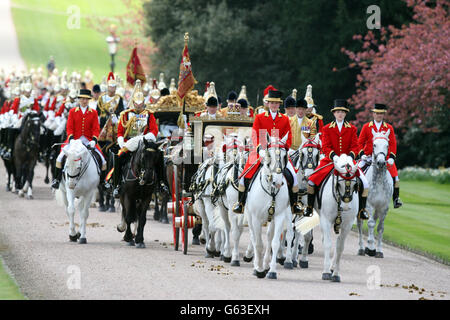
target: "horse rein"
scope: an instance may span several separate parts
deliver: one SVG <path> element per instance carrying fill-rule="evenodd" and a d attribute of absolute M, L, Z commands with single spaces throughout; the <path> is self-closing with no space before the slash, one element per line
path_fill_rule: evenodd
<path fill-rule="evenodd" d="M 88 156 L 88 160 L 85 166 L 83 166 L 83 160 L 80 156 L 80 159 L 73 161 L 80 161 L 81 165 L 80 166 L 80 170 L 77 175 L 71 176 L 67 171 L 66 174 L 69 178 L 74 179 L 80 180 L 80 179 L 84 174 L 86 172 L 92 157 L 91 155 L 89 158 Z"/>

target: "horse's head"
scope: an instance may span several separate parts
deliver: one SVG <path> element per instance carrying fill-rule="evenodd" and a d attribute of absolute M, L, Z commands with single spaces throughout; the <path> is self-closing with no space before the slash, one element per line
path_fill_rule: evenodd
<path fill-rule="evenodd" d="M 357 165 L 356 165 L 351 157 L 343 153 L 335 163 L 335 169 L 338 173 L 338 178 L 336 184 L 336 189 L 342 200 L 346 203 L 350 202 L 352 199 L 354 188 L 355 190 Z"/>
<path fill-rule="evenodd" d="M 376 164 L 378 168 L 382 168 L 386 166 L 386 158 L 388 154 L 390 129 L 389 128 L 387 132 L 375 132 L 372 128 L 373 142 L 373 160 Z"/>
<path fill-rule="evenodd" d="M 157 166 L 162 166 L 164 162 L 163 158 L 163 154 L 159 147 L 165 141 L 163 140 L 157 142 L 149 141 L 143 138 L 143 142 L 141 142 L 138 149 L 135 154 L 135 160 L 134 171 L 138 179 L 140 185 L 151 184 L 156 182 L 155 178 L 155 174 Z"/>
<path fill-rule="evenodd" d="M 300 167 L 304 174 L 308 175 L 314 171 L 318 164 L 321 146 L 319 138 L 317 134 L 314 139 L 309 139 L 303 143 L 300 149 Z"/>
<path fill-rule="evenodd" d="M 240 152 L 243 148 L 243 144 L 239 139 L 238 135 L 235 133 L 231 133 L 231 134 L 223 136 L 223 152 L 224 152 L 226 156 L 227 162 L 235 162 L 239 161 L 240 157 Z"/>
<path fill-rule="evenodd" d="M 24 143 L 31 147 L 38 148 L 41 131 L 41 120 L 40 115 L 34 112 L 29 112 L 25 117 L 22 122 L 21 133 L 24 138 Z"/>
<path fill-rule="evenodd" d="M 268 145 L 265 153 L 263 162 L 264 166 L 265 174 L 274 187 L 281 188 L 283 181 L 283 172 L 287 164 L 287 151 L 285 147 L 288 136 L 287 133 L 280 141 L 279 137 L 272 137 L 267 134 Z"/>
<path fill-rule="evenodd" d="M 67 158 L 65 165 L 65 172 L 68 185 L 69 189 L 74 189 L 82 173 L 83 167 L 87 161 L 87 154 L 88 150 L 79 139 L 75 140 L 71 140 L 69 144 L 62 149 Z"/>

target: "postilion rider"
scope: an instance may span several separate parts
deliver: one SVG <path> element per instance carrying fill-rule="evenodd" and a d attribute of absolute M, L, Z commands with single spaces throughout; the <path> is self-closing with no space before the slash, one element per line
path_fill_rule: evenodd
<path fill-rule="evenodd" d="M 345 118 L 349 110 L 347 101 L 343 99 L 335 99 L 334 106 L 331 110 L 336 120 L 325 126 L 322 131 L 322 151 L 325 156 L 320 162 L 317 168 L 308 180 L 308 202 L 305 214 L 307 216 L 312 216 L 316 189 L 334 168 L 333 162 L 335 164 L 341 154 L 346 154 L 355 159 L 359 151 L 357 128 L 346 121 Z M 369 189 L 368 183 L 362 171 L 358 168 L 355 174 L 359 177 L 363 185 L 363 190 L 359 192 L 359 203 L 358 218 L 365 220 L 369 219 L 368 214 L 365 208 Z"/>
<path fill-rule="evenodd" d="M 281 97 L 283 92 L 276 90 L 269 90 L 267 99 L 269 110 L 255 116 L 255 120 L 253 124 L 252 133 L 253 146 L 259 146 L 260 142 L 259 140 L 260 136 L 266 137 L 266 133 L 271 136 L 276 135 L 281 139 L 288 133 L 288 137 L 285 146 L 286 150 L 289 150 L 292 140 L 292 135 L 291 128 L 288 117 L 279 112 L 279 107 L 282 102 Z M 255 174 L 261 162 L 259 158 L 258 150 L 254 149 L 250 154 L 239 181 L 239 194 L 238 203 L 234 204 L 233 211 L 236 213 L 243 213 L 246 200 L 248 183 Z M 299 215 L 303 213 L 302 208 L 297 204 L 298 194 L 298 183 L 295 171 L 290 161 L 288 161 L 286 166 L 293 176 L 293 184 L 289 193 L 292 212 Z"/>
<path fill-rule="evenodd" d="M 130 153 L 136 151 L 141 140 L 142 139 L 132 139 L 142 135 L 147 141 L 156 141 L 156 137 L 158 134 L 158 127 L 153 112 L 145 108 L 145 98 L 142 90 L 137 90 L 132 97 L 132 107 L 122 112 L 121 111 L 117 132 L 117 142 L 120 149 L 117 155 L 114 155 L 114 169 L 112 170 L 114 187 L 113 196 L 118 199 L 120 192 L 120 181 L 122 173 L 122 167 Z M 137 80 L 136 86 L 140 89 L 140 80 Z M 109 179 L 111 172 L 107 175 L 107 180 Z"/>
<path fill-rule="evenodd" d="M 63 163 L 65 155 L 62 149 L 73 139 L 80 139 L 84 144 L 89 146 L 92 149 L 100 156 L 102 164 L 101 165 L 101 170 L 100 181 L 103 182 L 106 174 L 106 161 L 97 143 L 98 136 L 100 131 L 98 116 L 97 111 L 88 106 L 90 98 L 92 98 L 90 89 L 80 89 L 80 92 L 78 96 L 79 106 L 70 110 L 66 127 L 67 138 L 61 149 L 60 153 L 56 160 L 55 177 L 52 183 L 52 188 L 58 189 L 61 180 Z"/>
<path fill-rule="evenodd" d="M 384 121 L 384 118 L 387 111 L 387 106 L 383 104 L 378 104 L 376 103 L 372 109 L 374 120 L 364 124 L 359 137 L 360 154 L 361 160 L 358 166 L 363 170 L 366 165 L 371 163 L 372 159 L 371 159 L 373 151 L 373 140 L 372 129 L 376 132 L 386 132 L 390 129 L 389 138 L 389 143 L 388 154 L 386 155 L 388 164 L 388 170 L 393 179 L 394 185 L 393 200 L 394 208 L 398 208 L 402 206 L 402 203 L 399 197 L 399 179 L 397 169 L 394 161 L 396 160 L 397 146 L 396 139 L 393 126 Z"/>

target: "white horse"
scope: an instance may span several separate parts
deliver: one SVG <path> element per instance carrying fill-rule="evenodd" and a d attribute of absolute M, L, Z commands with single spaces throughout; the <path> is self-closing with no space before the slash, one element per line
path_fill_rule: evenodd
<path fill-rule="evenodd" d="M 366 254 L 379 258 L 383 258 L 382 245 L 382 240 L 384 228 L 384 223 L 389 207 L 389 203 L 393 193 L 393 181 L 386 167 L 386 157 L 388 154 L 389 142 L 389 138 L 390 129 L 385 133 L 382 132 L 378 133 L 372 129 L 373 139 L 373 153 L 372 158 L 374 161 L 370 166 L 366 174 L 369 185 L 369 192 L 367 202 L 367 209 L 369 213 L 368 228 L 368 247 L 364 248 L 363 243 L 362 229 L 364 221 L 359 219 L 357 221 L 359 236 L 359 244 L 360 248 L 358 254 L 363 256 Z M 378 218 L 379 219 L 377 230 L 378 233 L 377 238 L 376 250 L 375 248 L 374 229 Z"/>
<path fill-rule="evenodd" d="M 254 179 L 253 186 L 249 190 L 245 209 L 247 215 L 251 238 L 254 248 L 254 274 L 259 278 L 263 278 L 267 275 L 268 279 L 276 279 L 277 275 L 276 271 L 277 257 L 281 242 L 281 237 L 283 230 L 287 228 L 287 233 L 286 240 L 290 244 L 293 238 L 292 221 L 292 214 L 290 206 L 288 188 L 286 178 L 282 175 L 287 163 L 287 152 L 283 146 L 287 140 L 287 135 L 280 140 L 267 135 L 267 141 L 270 142 L 266 150 L 263 150 L 262 167 L 256 175 Z M 263 251 L 262 228 L 263 224 L 271 219 L 267 232 L 267 244 L 263 262 Z M 286 257 L 284 264 L 292 268 L 292 251 L 291 246 L 287 246 Z"/>
<path fill-rule="evenodd" d="M 298 169 L 297 178 L 299 182 L 299 193 L 302 194 L 302 200 L 303 204 L 307 204 L 307 196 L 306 192 L 307 188 L 307 179 L 314 171 L 318 165 L 321 147 L 320 133 L 313 138 L 307 140 L 299 147 L 298 167 L 295 163 L 296 169 Z M 293 258 L 294 266 L 296 265 L 299 251 L 297 250 L 299 242 L 302 240 L 302 254 L 299 261 L 300 268 L 308 268 L 308 260 L 307 255 L 312 253 L 314 249 L 312 244 L 313 234 L 313 229 L 303 235 L 297 230 L 295 231 Z M 296 220 L 306 218 L 300 218 L 296 216 Z"/>
<path fill-rule="evenodd" d="M 321 207 L 319 210 L 317 200 L 315 203 L 315 208 L 318 212 L 320 216 L 320 224 L 324 253 L 324 262 L 322 280 L 330 280 L 334 282 L 340 282 L 340 261 L 344 246 L 345 240 L 354 222 L 357 215 L 359 202 L 357 193 L 355 197 L 356 173 L 358 168 L 351 157 L 343 153 L 334 164 L 334 170 L 338 173 L 335 175 L 333 170 L 328 179 L 324 181 L 319 193 L 323 193 Z M 336 242 L 332 265 L 330 258 L 330 252 L 332 245 L 332 241 L 331 236 L 332 228 L 334 228 L 335 233 L 339 233 Z"/>
<path fill-rule="evenodd" d="M 86 224 L 89 213 L 89 208 L 99 184 L 99 173 L 91 152 L 86 148 L 80 140 L 71 140 L 70 144 L 67 145 L 62 149 L 67 158 L 65 163 L 64 172 L 60 186 L 56 194 L 57 200 L 62 200 L 69 218 L 69 240 L 75 242 L 78 240 L 81 245 L 87 243 L 86 238 Z M 79 199 L 78 207 L 80 216 L 80 227 L 79 232 L 76 232 L 74 223 L 75 207 L 75 198 Z"/>
<path fill-rule="evenodd" d="M 217 188 L 219 188 L 217 195 L 217 209 L 221 222 L 216 223 L 218 227 L 223 229 L 224 235 L 224 241 L 223 250 L 224 262 L 231 262 L 231 266 L 240 266 L 239 251 L 239 246 L 240 238 L 243 232 L 244 227 L 247 222 L 246 212 L 243 214 L 237 214 L 233 212 L 232 207 L 238 200 L 238 182 L 239 178 L 247 159 L 249 151 L 245 151 L 244 144 L 239 140 L 237 136 L 230 135 L 225 137 L 226 153 L 227 162 L 218 173 L 217 179 Z M 253 244 L 250 242 L 243 258 L 245 262 L 250 262 L 253 258 Z M 231 252 L 231 237 L 233 241 L 233 249 Z M 217 216 L 215 221 L 219 220 Z"/>
<path fill-rule="evenodd" d="M 211 198 L 213 189 L 214 175 L 214 169 L 215 165 L 218 171 L 223 164 L 222 154 L 219 153 L 204 161 L 199 167 L 193 178 L 195 186 L 194 195 L 194 199 L 195 199 L 193 207 L 195 212 L 202 218 L 202 231 L 206 238 L 206 244 L 205 246 L 206 252 L 205 258 L 212 258 L 215 256 L 220 256 L 222 241 L 222 230 L 217 227 L 214 218 L 214 214 L 215 206 Z"/>

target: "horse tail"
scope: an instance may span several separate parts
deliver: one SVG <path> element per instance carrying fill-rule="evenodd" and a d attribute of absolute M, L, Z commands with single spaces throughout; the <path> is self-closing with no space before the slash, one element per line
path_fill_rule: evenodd
<path fill-rule="evenodd" d="M 65 205 L 63 198 L 64 196 L 63 192 L 59 189 L 57 189 L 55 193 L 55 198 L 58 205 L 64 207 Z"/>

